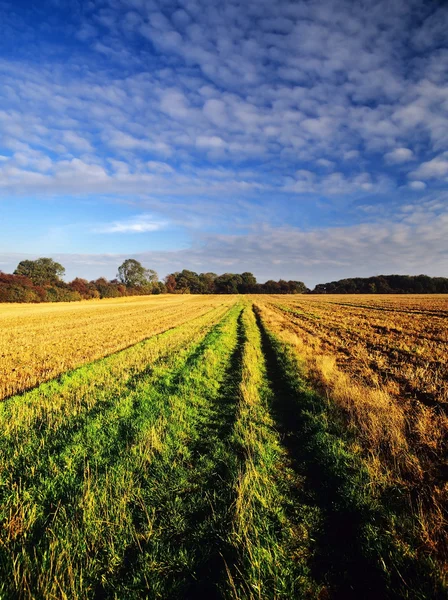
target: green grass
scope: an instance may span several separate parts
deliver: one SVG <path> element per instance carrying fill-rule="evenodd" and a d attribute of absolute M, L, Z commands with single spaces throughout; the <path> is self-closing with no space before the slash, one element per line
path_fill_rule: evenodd
<path fill-rule="evenodd" d="M 184 325 L 101 360 L 77 369 L 22 395 L 8 399 L 0 408 L 0 599 L 31 598 L 97 599 L 182 598 L 277 599 L 304 598 L 443 598 L 427 560 L 409 544 L 397 546 L 397 500 L 373 494 L 368 471 L 351 444 L 353 433 L 345 430 L 335 416 L 331 403 L 308 388 L 295 353 L 271 333 L 247 300 L 240 300 L 230 309 L 218 308 Z"/>
<path fill-rule="evenodd" d="M 400 497 L 402 490 L 389 486 L 380 494 L 374 494 L 368 470 L 360 455 L 351 449 L 356 446 L 356 433 L 345 428 L 330 400 L 324 399 L 310 388 L 303 375 L 299 358 L 290 347 L 265 328 L 261 317 L 257 315 L 271 379 L 276 395 L 274 414 L 277 425 L 292 458 L 295 471 L 303 476 L 303 489 L 311 504 L 319 508 L 321 516 L 321 525 L 315 536 L 314 555 L 310 563 L 311 571 L 333 598 L 445 598 L 447 591 L 439 565 L 429 557 L 418 551 L 418 539 L 413 533 L 413 516 L 406 511 L 408 505 Z"/>
<path fill-rule="evenodd" d="M 20 593 L 45 597 L 58 596 L 61 589 L 71 597 L 89 597 L 116 571 L 127 548 L 135 539 L 134 518 L 141 509 L 148 517 L 152 509 L 144 499 L 141 482 L 153 457 L 167 446 L 165 440 L 170 427 L 179 427 L 172 402 L 181 387 L 182 376 L 191 376 L 193 365 L 202 364 L 209 345 L 221 339 L 221 326 L 212 325 L 220 315 L 216 313 L 192 326 L 173 331 L 67 375 L 59 382 L 42 386 L 43 410 L 34 408 L 39 401 L 38 390 L 5 404 L 2 417 L 9 426 L 1 440 L 1 520 L 3 525 L 0 555 L 3 576 L 0 591 L 13 597 Z M 17 415 L 15 408 L 22 400 L 31 407 L 35 426 L 26 432 L 21 422 L 12 425 L 11 418 Z M 85 401 L 84 411 L 75 400 L 69 408 L 60 398 L 67 398 L 66 389 L 70 399 L 75 396 Z M 166 341 L 165 352 L 148 366 L 148 358 L 164 345 Z M 54 403 L 57 418 L 52 414 L 47 397 Z M 235 320 L 235 308 L 223 320 Z"/>
<path fill-rule="evenodd" d="M 235 449 L 242 458 L 236 482 L 236 502 L 233 527 L 231 538 L 238 560 L 229 573 L 233 596 L 239 598 L 292 598 L 316 595 L 320 587 L 312 578 L 308 564 L 311 554 L 312 535 L 319 522 L 319 511 L 316 507 L 297 502 L 297 493 L 302 487 L 302 479 L 291 467 L 291 461 L 277 431 L 270 409 L 276 400 L 271 383 L 268 379 L 266 363 L 262 348 L 261 334 L 252 311 L 249 306 L 243 315 L 244 338 L 238 414 L 233 433 Z"/>

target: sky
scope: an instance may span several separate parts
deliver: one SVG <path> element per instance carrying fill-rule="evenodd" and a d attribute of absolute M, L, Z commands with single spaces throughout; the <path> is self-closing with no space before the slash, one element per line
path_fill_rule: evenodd
<path fill-rule="evenodd" d="M 162 276 L 184 267 L 199 272 L 253 272 L 259 281 L 282 278 L 304 281 L 308 286 L 345 277 L 398 273 L 448 276 L 448 4 L 416 0 L 329 0 L 310 1 L 268 0 L 35 0 L 0 0 L 0 270 L 12 272 L 20 260 L 51 256 L 66 267 L 66 279 L 114 277 L 122 261 L 132 256 Z"/>

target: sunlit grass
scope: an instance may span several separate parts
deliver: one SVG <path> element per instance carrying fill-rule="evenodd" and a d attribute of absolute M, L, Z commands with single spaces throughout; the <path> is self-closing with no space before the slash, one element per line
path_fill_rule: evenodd
<path fill-rule="evenodd" d="M 0 599 L 50 599 L 227 598 L 237 600 L 397 598 L 444 598 L 443 554 L 435 536 L 435 524 L 444 531 L 443 492 L 428 509 L 428 496 L 411 497 L 412 485 L 424 468 L 402 406 L 381 386 L 365 386 L 340 364 L 317 337 L 305 336 L 294 320 L 316 310 L 289 308 L 289 298 L 280 307 L 273 297 L 244 298 L 235 296 L 196 304 L 184 299 L 173 305 L 174 324 L 169 328 L 167 307 L 163 330 L 120 351 L 78 367 L 0 404 Z M 433 421 L 424 422 L 421 412 L 419 437 L 436 455 L 444 440 L 428 434 L 436 428 Z"/>

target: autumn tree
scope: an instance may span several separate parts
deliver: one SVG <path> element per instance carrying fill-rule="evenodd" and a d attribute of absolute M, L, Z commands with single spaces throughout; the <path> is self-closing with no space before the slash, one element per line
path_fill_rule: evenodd
<path fill-rule="evenodd" d="M 177 283 L 174 274 L 170 274 L 165 277 L 165 284 L 167 293 L 173 293 L 175 292 Z"/>

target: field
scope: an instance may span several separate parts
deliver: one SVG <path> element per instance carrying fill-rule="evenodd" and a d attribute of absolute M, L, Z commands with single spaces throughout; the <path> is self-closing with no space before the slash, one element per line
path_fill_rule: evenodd
<path fill-rule="evenodd" d="M 447 590 L 448 297 L 439 296 L 184 296 L 135 298 L 54 305 L 0 305 L 0 599 L 127 599 L 148 598 L 311 599 L 446 598 Z"/>

